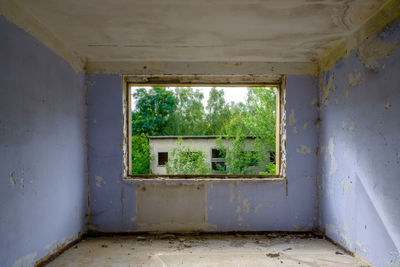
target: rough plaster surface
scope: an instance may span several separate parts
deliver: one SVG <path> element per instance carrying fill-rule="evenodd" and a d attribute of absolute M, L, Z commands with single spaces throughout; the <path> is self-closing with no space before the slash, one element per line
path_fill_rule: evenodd
<path fill-rule="evenodd" d="M 400 148 L 399 122 L 400 106 L 399 74 L 400 66 L 400 50 L 398 45 L 400 38 L 400 25 L 391 25 L 377 37 L 362 44 L 359 49 L 322 76 L 321 84 L 331 84 L 329 94 L 322 92 L 321 97 L 326 97 L 325 105 L 321 109 L 321 125 L 319 155 L 319 184 L 321 223 L 321 229 L 325 230 L 327 235 L 349 249 L 359 254 L 377 266 L 400 266 L 400 208 L 400 160 L 399 156 Z M 372 53 L 379 49 L 379 53 Z"/>
<path fill-rule="evenodd" d="M 85 224 L 87 184 L 86 161 L 86 129 L 84 97 L 84 77 L 81 73 L 77 75 L 67 62 L 51 52 L 48 48 L 0 16 L 0 171 L 1 175 L 0 186 L 0 266 L 32 266 L 36 260 L 51 252 L 63 243 L 77 237 L 79 232 L 84 230 Z"/>
<path fill-rule="evenodd" d="M 312 62 L 334 47 L 362 24 L 387 1 L 383 0 L 334 0 L 320 1 L 296 0 L 275 0 L 266 2 L 254 0 L 216 1 L 193 1 L 178 0 L 165 2 L 159 0 L 127 2 L 123 1 L 48 1 L 33 2 L 29 0 L 8 0 L 7 2 L 16 2 L 57 36 L 72 50 L 90 61 L 251 61 L 282 62 Z"/>
<path fill-rule="evenodd" d="M 145 182 L 141 181 L 127 182 L 122 179 L 122 77 L 117 75 L 91 75 L 86 77 L 88 105 L 90 188 L 90 228 L 97 230 L 110 232 L 115 231 L 140 231 L 160 222 L 156 217 L 137 213 L 137 207 L 151 208 L 149 204 L 167 201 L 178 201 L 167 196 L 170 188 L 184 191 L 180 194 L 185 195 L 198 186 L 205 188 L 204 193 L 194 195 L 196 203 L 188 200 L 197 210 L 191 221 L 185 220 L 179 205 L 168 209 L 172 214 L 167 216 L 178 216 L 179 223 L 164 225 L 162 230 L 191 230 L 214 231 L 243 230 L 310 230 L 317 227 L 316 194 L 315 190 L 317 161 L 314 151 L 317 145 L 317 129 L 314 123 L 317 119 L 318 111 L 312 100 L 317 97 L 318 80 L 313 76 L 288 76 L 286 81 L 287 93 L 287 110 L 293 110 L 297 121 L 291 127 L 299 126 L 296 134 L 289 129 L 287 135 L 287 158 L 288 196 L 286 196 L 286 185 L 284 181 L 255 180 L 247 181 L 163 181 Z M 150 195 L 138 189 L 144 184 L 151 185 L 162 184 L 156 189 L 161 193 Z M 304 154 L 295 151 L 303 145 L 310 149 L 310 153 Z M 182 223 L 189 223 L 190 227 L 183 229 Z M 309 125 L 306 129 L 301 127 L 305 122 Z M 166 188 L 164 193 L 162 185 Z"/>
<path fill-rule="evenodd" d="M 205 188 L 204 184 L 200 185 L 192 184 L 194 185 L 182 184 L 171 185 L 159 184 L 137 186 L 136 194 L 137 198 L 137 222 L 141 230 L 156 231 L 161 231 L 164 229 L 172 230 L 179 231 L 192 230 L 194 225 L 205 229 L 206 218 Z"/>

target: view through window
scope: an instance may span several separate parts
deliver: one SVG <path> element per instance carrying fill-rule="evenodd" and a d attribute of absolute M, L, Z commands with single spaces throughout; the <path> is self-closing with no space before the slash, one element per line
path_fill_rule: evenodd
<path fill-rule="evenodd" d="M 194 86 L 189 87 L 177 86 L 164 87 L 129 85 L 132 137 L 131 135 L 131 157 L 132 161 L 131 170 L 131 175 L 163 174 L 172 175 L 183 174 L 187 175 L 218 174 L 276 174 L 275 166 L 276 124 L 277 87 L 216 87 Z"/>

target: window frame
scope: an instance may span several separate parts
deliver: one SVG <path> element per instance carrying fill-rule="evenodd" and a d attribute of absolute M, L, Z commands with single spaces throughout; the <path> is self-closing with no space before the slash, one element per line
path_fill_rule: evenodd
<path fill-rule="evenodd" d="M 122 144 L 123 160 L 123 179 L 129 180 L 144 179 L 217 179 L 285 179 L 287 182 L 286 171 L 286 75 L 123 75 L 122 97 L 123 109 L 123 140 Z M 197 86 L 224 87 L 277 87 L 276 102 L 276 167 L 277 173 L 274 175 L 262 175 L 254 174 L 250 175 L 232 174 L 203 174 L 179 175 L 155 174 L 131 175 L 132 164 L 131 155 L 131 138 L 132 134 L 131 115 L 131 105 L 130 88 L 132 85 L 137 86 L 193 87 Z"/>

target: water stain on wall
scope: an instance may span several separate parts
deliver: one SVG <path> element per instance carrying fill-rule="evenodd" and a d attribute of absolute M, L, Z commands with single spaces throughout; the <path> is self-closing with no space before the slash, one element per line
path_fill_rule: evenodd
<path fill-rule="evenodd" d="M 321 101 L 322 105 L 327 105 L 328 103 L 328 99 L 331 92 L 332 91 L 336 91 L 335 86 L 333 83 L 334 78 L 334 74 L 330 72 L 329 77 L 327 83 L 322 83 L 321 90 Z"/>
<path fill-rule="evenodd" d="M 383 59 L 390 55 L 396 50 L 398 45 L 398 41 L 392 42 L 384 42 L 376 38 L 372 38 L 367 40 L 361 44 L 358 50 L 359 52 L 360 59 L 362 63 L 366 68 L 370 69 L 374 69 L 380 66 L 379 61 L 377 60 Z"/>

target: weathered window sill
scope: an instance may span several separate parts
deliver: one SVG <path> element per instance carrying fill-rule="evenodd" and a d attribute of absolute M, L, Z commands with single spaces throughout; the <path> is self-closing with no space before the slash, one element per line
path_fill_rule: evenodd
<path fill-rule="evenodd" d="M 214 174 L 210 175 L 139 175 L 124 177 L 123 180 L 127 182 L 202 182 L 225 181 L 241 181 L 246 182 L 259 181 L 257 182 L 263 181 L 280 182 L 285 181 L 288 179 L 282 176 L 276 175 L 223 175 Z"/>

